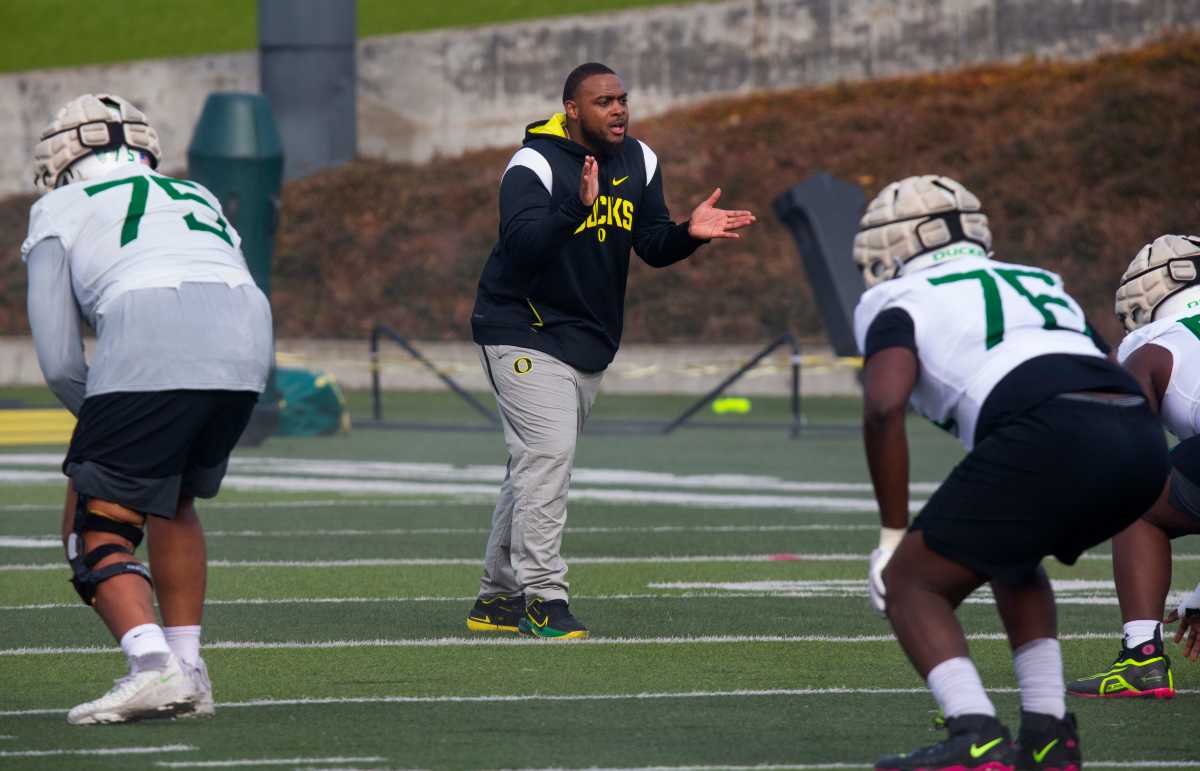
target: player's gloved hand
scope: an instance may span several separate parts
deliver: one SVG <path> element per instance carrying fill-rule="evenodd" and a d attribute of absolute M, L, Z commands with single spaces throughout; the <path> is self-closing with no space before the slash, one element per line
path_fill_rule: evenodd
<path fill-rule="evenodd" d="M 872 609 L 881 616 L 886 616 L 886 587 L 883 580 L 883 572 L 904 535 L 906 531 L 902 528 L 881 528 L 879 547 L 871 552 L 869 560 L 868 582 L 869 600 Z"/>
<path fill-rule="evenodd" d="M 1182 599 L 1178 607 L 1169 614 L 1163 622 L 1167 625 L 1179 621 L 1179 626 L 1174 635 L 1174 640 L 1177 644 L 1183 641 L 1186 633 L 1187 638 L 1183 651 L 1183 657 L 1196 661 L 1200 656 L 1200 584 L 1196 589 Z"/>

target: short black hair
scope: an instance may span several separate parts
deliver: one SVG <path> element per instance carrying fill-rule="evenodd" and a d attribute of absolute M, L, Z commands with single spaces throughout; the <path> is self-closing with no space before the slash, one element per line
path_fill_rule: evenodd
<path fill-rule="evenodd" d="M 616 75 L 615 71 L 603 63 L 595 62 L 589 62 L 580 65 L 573 69 L 567 77 L 563 90 L 563 102 L 573 100 L 581 82 L 594 75 L 609 74 Z"/>

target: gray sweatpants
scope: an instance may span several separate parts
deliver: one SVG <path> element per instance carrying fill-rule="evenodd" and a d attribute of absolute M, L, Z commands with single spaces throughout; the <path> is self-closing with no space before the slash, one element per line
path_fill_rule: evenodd
<path fill-rule="evenodd" d="M 528 600 L 539 597 L 545 600 L 567 599 L 566 565 L 560 553 L 567 512 L 566 502 L 577 440 L 594 402 L 603 374 L 582 372 L 547 354 L 535 350 L 501 345 L 488 345 L 481 348 L 481 360 L 496 394 L 509 456 L 507 471 L 493 515 L 480 586 L 480 596 L 525 594 Z"/>

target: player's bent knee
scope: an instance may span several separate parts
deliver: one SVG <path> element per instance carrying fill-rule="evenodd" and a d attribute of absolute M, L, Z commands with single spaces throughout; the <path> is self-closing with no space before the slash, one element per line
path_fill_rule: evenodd
<path fill-rule="evenodd" d="M 72 569 L 72 584 L 85 604 L 94 605 L 97 587 L 103 582 L 121 575 L 135 574 L 152 583 L 149 571 L 145 566 L 133 559 L 125 559 L 100 567 L 99 563 L 114 555 L 125 555 L 131 558 L 143 539 L 146 516 L 113 502 L 92 499 L 80 494 L 75 513 L 73 529 L 67 540 L 67 560 Z M 85 536 L 94 533 L 108 534 L 116 538 L 106 538 L 94 548 L 86 551 Z"/>

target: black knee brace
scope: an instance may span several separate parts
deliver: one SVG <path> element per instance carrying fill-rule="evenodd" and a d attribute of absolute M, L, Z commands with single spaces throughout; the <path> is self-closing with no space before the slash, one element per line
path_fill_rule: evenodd
<path fill-rule="evenodd" d="M 94 571 L 95 565 L 110 554 L 121 553 L 132 555 L 143 538 L 143 532 L 140 528 L 91 513 L 87 508 L 88 498 L 80 493 L 77 502 L 72 531 L 68 538 L 67 549 L 68 562 L 73 572 L 71 582 L 84 603 L 90 607 L 94 604 L 97 585 L 118 575 L 129 574 L 139 575 L 152 585 L 152 580 L 148 569 L 138 562 L 121 562 Z M 114 534 L 130 542 L 133 548 L 127 548 L 117 544 L 104 544 L 85 554 L 81 554 L 84 544 L 84 531 L 105 532 Z"/>

